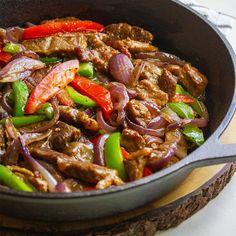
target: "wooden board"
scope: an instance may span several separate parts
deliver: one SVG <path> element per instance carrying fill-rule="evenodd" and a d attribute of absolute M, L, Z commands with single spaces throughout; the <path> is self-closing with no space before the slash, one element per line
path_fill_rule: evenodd
<path fill-rule="evenodd" d="M 104 236 L 115 235 L 119 236 L 132 235 L 154 235 L 157 230 L 164 230 L 179 224 L 199 210 L 203 207 L 220 192 L 229 181 L 236 170 L 236 164 L 230 164 L 218 165 L 196 169 L 178 186 L 164 197 L 132 211 L 96 220 L 59 223 L 52 223 L 35 221 L 18 219 L 4 215 L 0 215 L 0 236 L 11 236 L 16 235 L 22 236 L 29 235 L 33 236 L 44 235 L 88 235 Z M 236 136 L 232 135 L 236 133 L 236 114 L 221 138 L 221 143 L 229 143 L 236 142 Z"/>

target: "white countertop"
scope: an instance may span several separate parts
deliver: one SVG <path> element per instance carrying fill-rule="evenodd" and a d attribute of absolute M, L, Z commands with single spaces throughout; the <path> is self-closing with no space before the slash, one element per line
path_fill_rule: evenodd
<path fill-rule="evenodd" d="M 159 232 L 155 235 L 162 236 L 226 236 L 235 236 L 236 234 L 236 174 L 230 182 L 220 194 L 214 199 L 208 203 L 209 204 L 190 218 L 178 226 L 174 228 L 161 232 Z M 212 8 L 216 10 L 236 17 L 236 0 L 198 0 L 199 4 Z M 236 21 L 234 27 L 228 38 L 232 45 L 233 43 L 236 50 Z"/>

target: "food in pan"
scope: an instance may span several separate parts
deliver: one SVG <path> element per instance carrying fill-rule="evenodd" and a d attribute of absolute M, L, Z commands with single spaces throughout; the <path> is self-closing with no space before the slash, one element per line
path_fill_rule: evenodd
<path fill-rule="evenodd" d="M 204 139 L 202 128 L 206 127 L 208 122 L 208 111 L 203 103 L 208 79 L 199 71 L 189 63 L 171 54 L 165 53 L 152 44 L 153 34 L 141 28 L 124 23 L 115 23 L 105 27 L 99 23 L 79 20 L 73 17 L 60 19 L 47 20 L 38 25 L 27 23 L 25 28 L 15 27 L 0 30 L 0 87 L 1 91 L 0 120 L 0 187 L 31 192 L 74 192 L 110 188 L 143 178 L 171 165 L 186 157 L 189 152 L 203 143 Z"/>

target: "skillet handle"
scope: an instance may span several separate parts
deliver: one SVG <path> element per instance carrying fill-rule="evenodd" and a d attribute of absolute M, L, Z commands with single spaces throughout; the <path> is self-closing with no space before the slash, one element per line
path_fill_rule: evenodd
<path fill-rule="evenodd" d="M 193 154 L 189 162 L 190 165 L 195 168 L 210 165 L 221 164 L 223 163 L 236 162 L 236 144 L 221 144 L 217 138 L 216 139 L 212 139 L 210 140 L 206 143 L 204 143 L 208 145 L 203 145 L 201 149 L 199 149 L 199 152 L 193 153 Z"/>

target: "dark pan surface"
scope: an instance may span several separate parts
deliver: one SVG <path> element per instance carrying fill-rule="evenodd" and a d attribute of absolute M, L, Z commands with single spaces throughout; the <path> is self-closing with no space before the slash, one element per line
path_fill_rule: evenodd
<path fill-rule="evenodd" d="M 214 28 L 193 12 L 175 1 L 165 0 L 151 0 L 147 1 L 139 0 L 77 0 L 49 0 L 1 0 L 0 17 L 0 26 L 4 27 L 16 25 L 27 21 L 38 22 L 43 19 L 67 16 L 77 16 L 81 19 L 90 19 L 106 24 L 117 22 L 125 22 L 140 26 L 151 31 L 155 36 L 155 41 L 160 49 L 177 55 L 190 62 L 201 70 L 207 77 L 209 81 L 207 92 L 207 103 L 211 122 L 206 131 L 206 135 L 210 140 L 191 154 L 187 158 L 172 166 L 149 177 L 112 189 L 82 193 L 61 194 L 25 193 L 13 191 L 0 191 L 0 210 L 7 213 L 25 217 L 30 217 L 47 220 L 70 220 L 99 217 L 124 211 L 134 208 L 162 195 L 184 178 L 192 167 L 182 168 L 192 160 L 203 154 L 207 156 L 213 146 L 211 140 L 215 141 L 224 129 L 233 114 L 235 105 L 232 101 L 235 96 L 235 69 L 232 50 L 227 43 Z M 91 213 L 96 207 L 96 212 Z M 19 211 L 24 207 L 25 211 Z"/>

